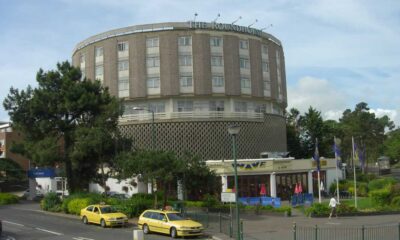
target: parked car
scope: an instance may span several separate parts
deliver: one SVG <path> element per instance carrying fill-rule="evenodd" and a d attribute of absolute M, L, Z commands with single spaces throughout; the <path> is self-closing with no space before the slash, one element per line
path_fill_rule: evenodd
<path fill-rule="evenodd" d="M 113 191 L 107 191 L 109 192 L 104 192 L 101 194 L 108 197 L 112 197 L 120 199 L 128 199 L 130 196 L 128 194 L 120 193 Z"/>
<path fill-rule="evenodd" d="M 173 238 L 180 236 L 184 237 L 189 236 L 199 236 L 203 234 L 204 228 L 201 223 L 188 219 L 185 219 L 179 212 L 173 211 L 151 210 L 145 210 L 140 216 L 138 221 L 138 225 L 140 229 L 142 229 L 145 234 L 152 232 L 157 232 L 161 233 L 168 234 Z"/>
<path fill-rule="evenodd" d="M 108 226 L 123 226 L 127 225 L 128 221 L 128 219 L 126 215 L 120 212 L 119 212 L 113 207 L 109 205 L 102 205 L 99 204 L 95 205 L 90 205 L 87 207 L 83 209 L 81 209 L 80 216 L 83 223 L 86 224 L 90 223 L 99 224 L 104 228 Z"/>
<path fill-rule="evenodd" d="M 43 198 L 44 196 L 44 195 L 40 190 L 36 189 L 35 197 L 36 199 L 39 198 Z M 28 198 L 30 194 L 30 190 L 28 189 L 24 191 L 23 196 L 24 198 Z"/>

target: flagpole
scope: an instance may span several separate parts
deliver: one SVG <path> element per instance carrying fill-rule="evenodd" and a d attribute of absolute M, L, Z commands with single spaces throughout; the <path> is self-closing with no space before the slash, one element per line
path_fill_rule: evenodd
<path fill-rule="evenodd" d="M 357 192 L 356 177 L 355 162 L 355 151 L 354 138 L 352 135 L 352 154 L 353 152 L 352 156 L 353 164 L 354 182 L 354 192 L 355 208 L 357 208 Z"/>
<path fill-rule="evenodd" d="M 321 203 L 321 188 L 320 184 L 321 186 L 320 177 L 320 171 L 319 168 L 317 172 L 318 174 L 318 189 L 319 203 Z"/>
<path fill-rule="evenodd" d="M 335 148 L 334 150 L 335 154 L 336 166 L 336 172 L 337 188 L 337 202 L 340 203 L 339 185 L 338 172 L 338 157 L 337 150 L 338 146 L 336 144 L 336 138 L 334 135 L 334 144 Z"/>

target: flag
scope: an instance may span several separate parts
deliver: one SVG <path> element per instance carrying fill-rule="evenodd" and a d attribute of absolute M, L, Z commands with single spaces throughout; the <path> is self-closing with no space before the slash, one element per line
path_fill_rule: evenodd
<path fill-rule="evenodd" d="M 358 156 L 359 158 L 360 163 L 360 167 L 363 169 L 364 168 L 365 160 L 365 143 L 359 150 Z"/>
<path fill-rule="evenodd" d="M 318 172 L 319 170 L 320 172 L 320 160 L 318 148 L 318 139 L 316 139 L 315 150 L 313 158 L 316 162 Z"/>
<path fill-rule="evenodd" d="M 341 154 L 340 147 L 338 145 L 337 140 L 338 139 L 334 138 L 334 144 L 333 149 L 335 156 L 336 160 L 337 158 L 337 163 L 336 163 L 338 168 L 342 167 L 341 166 Z"/>

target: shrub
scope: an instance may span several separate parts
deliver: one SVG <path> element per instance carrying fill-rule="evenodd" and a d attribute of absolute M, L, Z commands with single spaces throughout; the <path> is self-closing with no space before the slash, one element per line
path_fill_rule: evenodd
<path fill-rule="evenodd" d="M 361 183 L 357 183 L 357 195 L 363 197 L 367 197 L 368 195 L 368 184 L 363 182 L 359 182 Z"/>
<path fill-rule="evenodd" d="M 400 209 L 400 196 L 395 196 L 397 197 L 392 198 L 391 202 L 391 206 L 393 206 L 395 208 Z"/>
<path fill-rule="evenodd" d="M 4 205 L 18 203 L 18 197 L 12 194 L 6 193 L 0 193 L 0 205 Z"/>
<path fill-rule="evenodd" d="M 337 205 L 337 210 L 338 214 L 349 213 L 356 213 L 357 211 L 357 209 L 353 206 L 351 206 L 343 202 Z"/>
<path fill-rule="evenodd" d="M 106 202 L 107 200 L 105 197 L 100 194 L 94 193 L 76 193 L 71 195 L 63 201 L 61 208 L 65 213 L 80 214 L 75 211 L 77 211 L 76 206 L 69 207 L 70 203 L 76 199 L 86 199 L 88 202 L 89 203 L 85 206 L 81 207 L 83 208 L 87 206 L 87 205 L 99 203 L 102 202 Z M 74 209 L 72 213 L 70 210 L 70 209 Z M 76 201 L 75 203 L 72 204 L 76 204 Z M 80 208 L 79 211 L 80 213 Z"/>
<path fill-rule="evenodd" d="M 381 178 L 379 179 L 375 179 L 369 182 L 368 187 L 369 190 L 372 191 L 379 190 L 384 188 L 390 185 L 393 185 L 397 183 L 397 181 L 393 178 Z"/>
<path fill-rule="evenodd" d="M 210 208 L 214 208 L 218 203 L 219 202 L 217 198 L 214 196 L 209 194 L 205 194 L 203 198 L 203 202 L 202 207 Z"/>
<path fill-rule="evenodd" d="M 68 204 L 68 212 L 72 214 L 79 215 L 81 210 L 82 209 L 93 203 L 90 198 L 74 198 L 76 199 L 72 199 Z"/>
<path fill-rule="evenodd" d="M 195 207 L 199 208 L 202 207 L 203 203 L 202 201 L 185 201 L 185 207 Z"/>
<path fill-rule="evenodd" d="M 45 195 L 45 196 L 41 201 L 40 205 L 43 210 L 48 211 L 57 212 L 61 211 L 61 203 L 62 203 L 59 197 L 56 193 L 52 192 L 49 193 Z"/>
<path fill-rule="evenodd" d="M 329 215 L 330 211 L 330 209 L 326 204 L 314 203 L 311 207 L 307 208 L 305 212 L 306 216 L 322 216 Z"/>
<path fill-rule="evenodd" d="M 390 204 L 390 194 L 391 196 L 390 188 L 387 187 L 385 188 L 378 190 L 371 191 L 369 195 L 370 195 L 372 202 L 378 206 L 382 207 L 383 206 Z"/>
<path fill-rule="evenodd" d="M 137 198 L 132 198 L 127 200 L 121 201 L 119 205 L 114 205 L 117 209 L 125 214 L 129 217 L 136 217 L 140 215 L 143 211 L 147 209 L 152 208 L 153 202 L 153 200 L 145 199 L 146 198 L 135 197 Z"/>
<path fill-rule="evenodd" d="M 394 197 L 400 196 L 400 183 L 395 183 L 397 184 L 392 185 L 391 190 L 391 198 L 396 198 Z"/>

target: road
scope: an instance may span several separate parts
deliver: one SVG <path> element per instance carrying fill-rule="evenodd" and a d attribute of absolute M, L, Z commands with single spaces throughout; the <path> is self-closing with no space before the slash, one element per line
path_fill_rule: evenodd
<path fill-rule="evenodd" d="M 17 204 L 19 205 L 0 206 L 0 217 L 3 222 L 3 232 L 1 240 L 35 240 L 37 239 L 46 240 L 108 240 L 113 239 L 118 240 L 129 239 L 129 240 L 133 238 L 133 230 L 136 229 L 132 226 L 121 228 L 108 228 L 104 229 L 96 225 L 85 225 L 76 218 L 51 215 L 42 212 L 31 208 L 30 206 L 23 204 Z M 162 240 L 171 239 L 168 236 L 155 234 L 146 235 L 146 240 Z M 195 238 L 200 240 L 206 238 Z"/>

